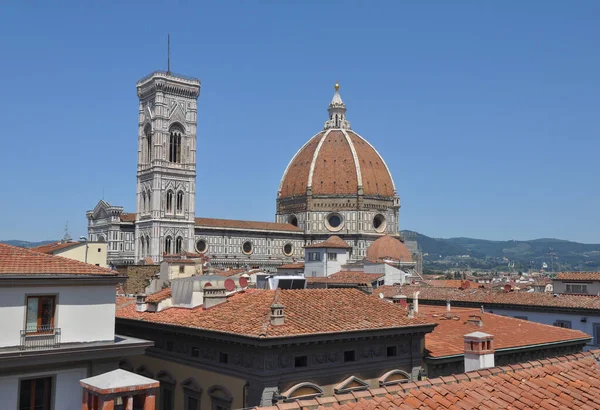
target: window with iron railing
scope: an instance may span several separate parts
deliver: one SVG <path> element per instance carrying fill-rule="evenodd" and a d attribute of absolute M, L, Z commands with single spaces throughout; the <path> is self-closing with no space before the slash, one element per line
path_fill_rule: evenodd
<path fill-rule="evenodd" d="M 28 296 L 27 299 L 26 326 L 26 333 L 37 333 L 50 332 L 54 325 L 55 301 L 56 297 L 52 295 L 45 295 L 41 296 Z"/>

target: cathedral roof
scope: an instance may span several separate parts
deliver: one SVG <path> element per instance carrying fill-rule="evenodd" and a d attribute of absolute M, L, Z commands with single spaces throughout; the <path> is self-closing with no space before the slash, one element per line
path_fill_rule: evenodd
<path fill-rule="evenodd" d="M 329 119 L 325 124 L 325 128 L 309 140 L 294 156 L 287 167 L 281 180 L 277 198 L 284 198 L 308 195 L 354 195 L 361 194 L 388 197 L 396 196 L 395 186 L 389 170 L 382 157 L 372 145 L 362 137 L 351 129 L 345 115 L 346 108 L 339 94 L 337 83 L 336 90 L 333 98 L 329 106 Z"/>
<path fill-rule="evenodd" d="M 332 235 L 325 241 L 305 246 L 305 248 L 336 248 L 345 249 L 352 248 L 349 244 L 337 235 Z"/>
<path fill-rule="evenodd" d="M 287 231 L 298 232 L 302 232 L 302 229 L 291 224 L 285 223 L 265 222 L 253 221 L 207 218 L 195 217 L 195 225 L 203 227 L 220 228 L 241 229 L 264 230 Z"/>

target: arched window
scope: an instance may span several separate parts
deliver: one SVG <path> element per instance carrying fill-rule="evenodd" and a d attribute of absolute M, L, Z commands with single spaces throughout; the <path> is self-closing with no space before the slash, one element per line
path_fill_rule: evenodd
<path fill-rule="evenodd" d="M 145 126 L 144 132 L 146 139 L 146 162 L 149 163 L 152 161 L 153 154 L 152 156 L 153 146 L 151 128 L 150 124 L 149 124 Z"/>
<path fill-rule="evenodd" d="M 170 213 L 174 212 L 173 211 L 173 191 L 169 190 L 166 195 L 166 211 Z"/>
<path fill-rule="evenodd" d="M 396 369 L 388 372 L 382 375 L 378 380 L 380 387 L 397 384 L 406 383 L 410 381 L 411 379 L 407 372 L 400 370 Z"/>
<path fill-rule="evenodd" d="M 152 195 L 150 189 L 147 193 L 147 210 L 149 213 L 152 209 L 151 197 Z"/>
<path fill-rule="evenodd" d="M 142 201 L 141 208 L 142 212 L 146 212 L 147 208 L 146 198 L 146 194 L 144 191 L 142 194 Z"/>
<path fill-rule="evenodd" d="M 165 244 L 164 251 L 166 254 L 170 254 L 171 252 L 171 248 L 172 240 L 171 236 L 167 236 L 165 239 Z"/>
<path fill-rule="evenodd" d="M 183 212 L 183 199 L 184 195 L 182 191 L 178 191 L 176 201 L 176 211 L 179 213 Z"/>
<path fill-rule="evenodd" d="M 231 409 L 231 405 L 233 398 L 229 390 L 222 386 L 212 386 L 208 391 L 212 403 L 211 410 L 227 410 Z"/>
<path fill-rule="evenodd" d="M 149 236 L 146 236 L 145 242 L 146 244 L 145 257 L 151 256 L 150 255 L 150 240 Z"/>
<path fill-rule="evenodd" d="M 181 384 L 184 394 L 184 408 L 191 410 L 200 410 L 200 403 L 202 391 L 201 387 L 194 378 L 189 378 L 184 381 Z"/>
<path fill-rule="evenodd" d="M 140 257 L 142 257 L 142 259 L 145 255 L 145 251 L 144 246 L 145 248 L 144 238 L 140 236 L 139 241 Z"/>
<path fill-rule="evenodd" d="M 176 238 L 176 240 L 175 253 L 179 253 L 182 251 L 183 239 L 183 238 L 179 236 L 179 237 Z"/>
<path fill-rule="evenodd" d="M 300 399 L 312 399 L 316 397 L 320 397 L 324 393 L 320 386 L 313 383 L 308 382 L 304 382 L 295 385 L 290 388 L 284 392 L 280 393 L 286 403 L 287 402 Z"/>
<path fill-rule="evenodd" d="M 169 155 L 169 162 L 176 163 L 181 163 L 181 154 L 182 130 L 178 127 L 172 127 L 170 132 Z"/>

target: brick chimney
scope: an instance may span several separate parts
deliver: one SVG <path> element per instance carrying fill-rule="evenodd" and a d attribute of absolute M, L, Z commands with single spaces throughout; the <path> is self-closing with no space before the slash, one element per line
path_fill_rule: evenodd
<path fill-rule="evenodd" d="M 223 287 L 219 287 L 212 286 L 203 288 L 203 308 L 208 309 L 224 302 L 227 300 L 226 289 Z"/>
<path fill-rule="evenodd" d="M 139 312 L 145 312 L 147 309 L 146 299 L 146 295 L 144 294 L 140 294 L 136 296 L 136 311 Z"/>
<path fill-rule="evenodd" d="M 494 367 L 495 363 L 493 339 L 492 335 L 477 331 L 469 334 L 464 335 L 465 348 L 464 355 L 464 364 L 465 372 L 474 371 Z"/>
<path fill-rule="evenodd" d="M 270 320 L 272 325 L 283 325 L 285 316 L 284 315 L 284 306 L 278 303 L 273 303 L 270 308 L 271 309 Z"/>

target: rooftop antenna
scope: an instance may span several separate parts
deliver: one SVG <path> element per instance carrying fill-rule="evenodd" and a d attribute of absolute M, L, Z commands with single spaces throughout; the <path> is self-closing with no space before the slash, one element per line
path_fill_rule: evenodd
<path fill-rule="evenodd" d="M 71 241 L 72 239 L 69 234 L 68 231 L 68 220 L 65 225 L 64 232 L 63 242 L 66 243 Z"/>
<path fill-rule="evenodd" d="M 170 67 L 170 33 L 168 33 L 168 67 L 167 74 L 169 75 L 171 74 Z"/>

